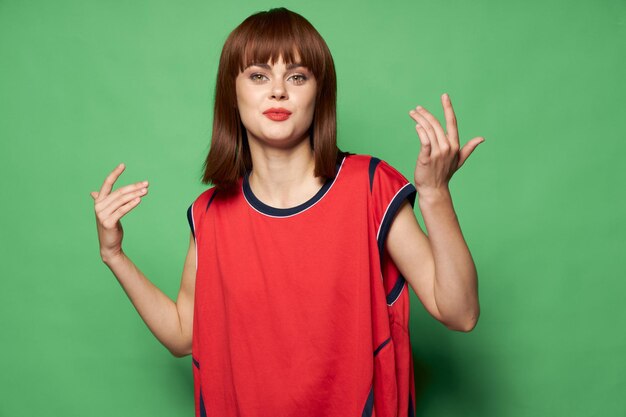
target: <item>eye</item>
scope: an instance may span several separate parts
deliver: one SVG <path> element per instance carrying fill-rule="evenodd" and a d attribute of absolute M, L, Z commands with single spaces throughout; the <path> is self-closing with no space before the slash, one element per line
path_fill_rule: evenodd
<path fill-rule="evenodd" d="M 294 82 L 295 85 L 300 85 L 305 83 L 307 79 L 307 78 L 305 75 L 301 74 L 295 74 L 290 77 Z"/>
<path fill-rule="evenodd" d="M 263 74 L 259 73 L 253 73 L 248 77 L 254 82 L 259 82 L 263 81 L 268 78 Z"/>

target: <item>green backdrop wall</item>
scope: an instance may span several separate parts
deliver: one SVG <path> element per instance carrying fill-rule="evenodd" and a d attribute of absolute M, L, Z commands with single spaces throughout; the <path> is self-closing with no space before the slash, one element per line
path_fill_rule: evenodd
<path fill-rule="evenodd" d="M 504 2 L 500 1 L 304 2 L 232 1 L 36 1 L 0 0 L 0 178 L 3 195 L 0 220 L 1 294 L 0 416 L 193 416 L 191 358 L 174 359 L 149 332 L 113 276 L 99 259 L 92 200 L 89 194 L 120 161 L 128 164 L 121 183 L 150 179 L 150 195 L 124 219 L 126 252 L 154 283 L 175 299 L 189 236 L 185 210 L 204 187 L 199 180 L 201 165 L 209 145 L 214 83 L 220 49 L 228 33 L 250 13 L 283 5 L 306 16 L 325 37 L 336 61 L 339 86 L 339 147 L 384 158 L 410 178 L 420 144 L 407 110 L 421 103 L 443 121 L 439 95 L 448 91 L 456 108 L 462 143 L 478 135 L 486 138 L 451 182 L 456 211 L 479 271 L 481 318 L 473 333 L 452 332 L 429 316 L 412 293 L 411 331 L 417 375 L 417 416 L 626 416 L 626 350 L 625 269 L 624 123 L 626 119 L 626 3 L 622 0 Z"/>

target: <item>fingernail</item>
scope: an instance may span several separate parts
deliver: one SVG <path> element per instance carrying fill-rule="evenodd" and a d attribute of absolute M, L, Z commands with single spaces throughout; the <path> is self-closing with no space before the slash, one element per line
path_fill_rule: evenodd
<path fill-rule="evenodd" d="M 148 181 L 146 181 L 148 180 L 144 181 L 143 180 L 142 185 L 147 186 L 148 185 Z"/>
<path fill-rule="evenodd" d="M 418 110 L 422 110 L 423 109 L 422 106 L 417 106 L 416 109 Z"/>
<path fill-rule="evenodd" d="M 447 100 L 449 99 L 449 97 L 447 93 L 444 93 L 443 96 L 444 99 Z"/>

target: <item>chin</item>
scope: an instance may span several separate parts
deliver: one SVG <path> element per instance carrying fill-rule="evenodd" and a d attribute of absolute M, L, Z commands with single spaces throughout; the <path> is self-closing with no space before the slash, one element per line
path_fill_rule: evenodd
<path fill-rule="evenodd" d="M 293 148 L 300 144 L 306 137 L 301 135 L 300 136 L 288 135 L 269 135 L 265 137 L 265 139 L 260 141 L 270 146 L 285 149 Z"/>

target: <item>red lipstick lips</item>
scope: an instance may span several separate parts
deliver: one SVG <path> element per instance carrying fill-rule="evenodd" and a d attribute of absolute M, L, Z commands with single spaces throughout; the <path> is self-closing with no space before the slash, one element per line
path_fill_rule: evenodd
<path fill-rule="evenodd" d="M 283 108 L 270 108 L 263 112 L 264 115 L 270 119 L 274 121 L 282 121 L 286 120 L 290 117 L 291 113 L 291 112 Z"/>

